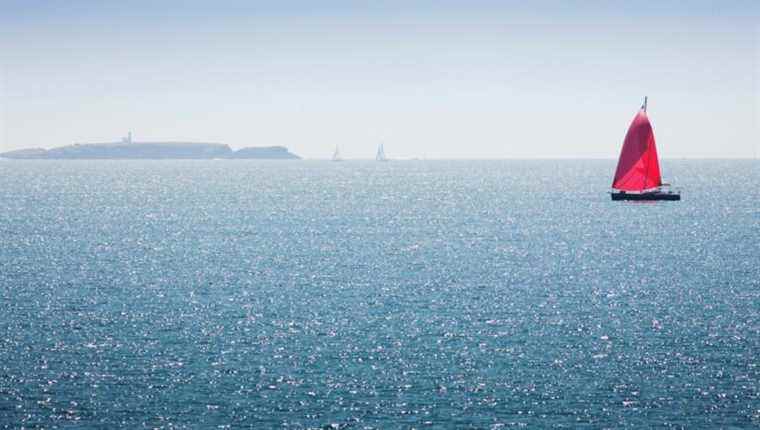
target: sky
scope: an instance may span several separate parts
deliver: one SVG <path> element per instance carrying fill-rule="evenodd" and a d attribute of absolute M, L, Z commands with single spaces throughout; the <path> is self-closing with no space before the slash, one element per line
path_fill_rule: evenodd
<path fill-rule="evenodd" d="M 131 130 L 136 141 L 180 140 L 225 143 L 233 147 L 281 145 L 306 158 L 329 158 L 337 144 L 344 158 L 372 158 L 380 142 L 390 158 L 617 158 L 628 126 L 646 94 L 661 157 L 669 158 L 757 157 L 760 127 L 760 1 L 511 1 L 507 0 L 335 1 L 170 1 L 0 0 L 0 151 L 34 147 L 48 148 L 79 142 L 117 141 Z"/>

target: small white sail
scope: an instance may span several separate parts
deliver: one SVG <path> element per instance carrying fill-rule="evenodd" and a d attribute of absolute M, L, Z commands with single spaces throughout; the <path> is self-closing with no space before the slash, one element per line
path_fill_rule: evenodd
<path fill-rule="evenodd" d="M 376 161 L 387 161 L 387 159 L 384 150 L 383 144 L 380 144 L 377 151 L 376 157 Z"/>
<path fill-rule="evenodd" d="M 331 160 L 334 161 L 342 161 L 342 159 L 340 156 L 339 149 L 337 145 L 336 144 L 335 150 L 332 156 Z"/>

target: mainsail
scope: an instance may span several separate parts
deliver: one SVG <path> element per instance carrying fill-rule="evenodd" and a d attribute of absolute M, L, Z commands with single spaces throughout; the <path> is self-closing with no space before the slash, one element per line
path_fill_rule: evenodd
<path fill-rule="evenodd" d="M 338 146 L 336 146 L 332 157 L 332 161 L 340 161 L 342 160 L 340 156 Z"/>
<path fill-rule="evenodd" d="M 387 161 L 387 159 L 384 150 L 383 144 L 380 144 L 377 151 L 376 158 L 377 161 Z"/>
<path fill-rule="evenodd" d="M 662 183 L 654 134 L 649 120 L 646 113 L 646 102 L 634 118 L 626 134 L 613 182 L 612 188 L 624 191 L 642 191 L 660 187 Z"/>

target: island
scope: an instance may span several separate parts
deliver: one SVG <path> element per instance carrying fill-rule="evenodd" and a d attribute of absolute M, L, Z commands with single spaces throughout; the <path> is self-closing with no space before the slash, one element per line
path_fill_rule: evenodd
<path fill-rule="evenodd" d="M 270 146 L 266 147 L 246 147 L 230 153 L 226 158 L 241 159 L 301 159 L 297 155 L 290 153 L 286 147 L 280 146 Z"/>
<path fill-rule="evenodd" d="M 24 149 L 0 153 L 0 158 L 13 159 L 273 159 L 277 160 L 300 159 L 300 157 L 288 151 L 286 147 L 279 146 L 257 147 L 250 147 L 234 150 L 226 144 L 189 142 L 133 142 L 130 135 L 119 142 L 75 144 L 49 149 L 36 148 L 32 149 Z"/>

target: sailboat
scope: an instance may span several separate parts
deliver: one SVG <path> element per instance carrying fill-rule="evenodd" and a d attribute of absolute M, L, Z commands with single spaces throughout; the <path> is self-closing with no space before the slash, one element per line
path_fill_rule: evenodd
<path fill-rule="evenodd" d="M 376 156 L 376 161 L 388 161 L 388 160 L 385 154 L 383 144 L 380 144 L 377 151 Z"/>
<path fill-rule="evenodd" d="M 644 103 L 634 118 L 626 134 L 612 185 L 611 200 L 680 200 L 680 193 L 669 189 L 669 184 L 662 182 L 659 163 L 653 130 L 647 114 L 647 99 L 645 96 Z"/>
<path fill-rule="evenodd" d="M 340 157 L 339 150 L 338 146 L 336 144 L 335 150 L 332 156 L 331 161 L 342 161 L 344 160 Z"/>

